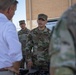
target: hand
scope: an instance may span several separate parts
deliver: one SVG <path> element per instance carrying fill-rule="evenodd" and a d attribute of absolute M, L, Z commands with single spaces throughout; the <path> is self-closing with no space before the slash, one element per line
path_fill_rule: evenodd
<path fill-rule="evenodd" d="M 15 72 L 13 73 L 19 74 L 19 70 L 16 70 L 13 66 L 11 67 L 6 68 L 10 71 Z"/>
<path fill-rule="evenodd" d="M 32 65 L 33 67 L 33 62 L 32 61 L 28 61 L 27 64 L 27 68 L 30 69 L 31 69 Z"/>

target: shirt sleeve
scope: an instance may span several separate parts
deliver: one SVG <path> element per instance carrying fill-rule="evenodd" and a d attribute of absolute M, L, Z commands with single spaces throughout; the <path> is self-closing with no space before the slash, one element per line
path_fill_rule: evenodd
<path fill-rule="evenodd" d="M 26 54 L 26 60 L 29 61 L 27 60 L 32 60 L 32 50 L 33 44 L 32 37 L 31 33 L 30 33 L 27 38 L 26 43 L 25 54 L 26 52 L 25 56 Z"/>
<path fill-rule="evenodd" d="M 4 38 L 8 47 L 9 52 L 8 53 L 9 56 L 12 62 L 19 61 L 22 59 L 22 54 L 21 47 L 21 43 L 19 41 L 17 32 L 15 27 L 11 22 L 6 24 L 7 25 L 5 29 L 4 36 Z"/>

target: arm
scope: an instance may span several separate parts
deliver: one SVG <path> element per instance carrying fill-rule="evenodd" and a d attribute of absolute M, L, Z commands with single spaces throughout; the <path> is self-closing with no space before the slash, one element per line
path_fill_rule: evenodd
<path fill-rule="evenodd" d="M 17 61 L 13 63 L 14 70 L 15 69 L 18 71 L 20 67 L 20 61 Z"/>
<path fill-rule="evenodd" d="M 13 63 L 13 66 L 6 68 L 9 70 L 16 73 L 17 74 L 19 74 L 20 62 L 21 61 L 17 61 Z"/>
<path fill-rule="evenodd" d="M 4 39 L 8 48 L 8 53 L 10 60 L 8 60 L 12 63 L 12 67 L 7 68 L 10 70 L 18 73 L 21 59 L 22 59 L 22 56 L 21 45 L 18 38 L 18 34 L 17 33 L 14 25 L 10 22 L 11 23 L 7 23 L 6 26 L 6 28 L 3 34 Z"/>
<path fill-rule="evenodd" d="M 33 64 L 32 61 L 32 50 L 31 52 L 33 45 L 32 37 L 31 32 L 28 36 L 26 43 L 25 54 L 26 52 L 26 57 L 27 67 L 30 68 L 31 68 L 32 64 Z"/>

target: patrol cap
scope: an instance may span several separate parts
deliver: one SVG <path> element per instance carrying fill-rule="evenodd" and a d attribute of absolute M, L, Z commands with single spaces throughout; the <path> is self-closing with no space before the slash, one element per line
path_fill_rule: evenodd
<path fill-rule="evenodd" d="M 25 24 L 25 20 L 20 20 L 19 22 L 20 26 L 21 24 Z"/>
<path fill-rule="evenodd" d="M 48 16 L 44 14 L 39 14 L 38 17 L 39 20 L 40 18 L 44 20 L 47 20 Z"/>

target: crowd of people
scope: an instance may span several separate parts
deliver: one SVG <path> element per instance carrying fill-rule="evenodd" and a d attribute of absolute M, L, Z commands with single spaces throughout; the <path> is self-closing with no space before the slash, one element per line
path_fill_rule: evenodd
<path fill-rule="evenodd" d="M 75 75 L 76 73 L 76 53 L 76 4 L 75 4 L 68 9 L 68 10 L 63 13 L 54 29 L 54 30 L 51 31 L 50 29 L 46 27 L 47 19 L 48 21 L 48 16 L 46 14 L 42 13 L 38 14 L 37 21 L 38 27 L 35 28 L 31 30 L 29 30 L 26 26 L 25 20 L 20 20 L 19 23 L 21 30 L 17 32 L 16 29 L 15 25 L 11 22 L 11 20 L 14 15 L 17 8 L 18 1 L 16 0 L 0 0 L 0 75 L 15 75 L 15 74 L 19 75 L 20 68 L 28 69 L 30 71 L 31 70 L 35 70 L 38 72 L 34 75 Z M 28 73 L 28 75 L 29 75 L 29 71 Z"/>

